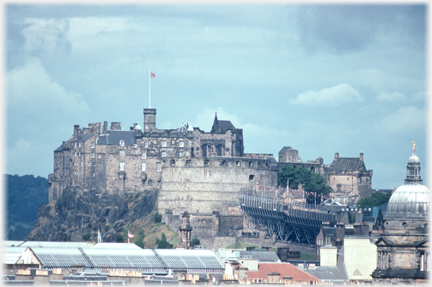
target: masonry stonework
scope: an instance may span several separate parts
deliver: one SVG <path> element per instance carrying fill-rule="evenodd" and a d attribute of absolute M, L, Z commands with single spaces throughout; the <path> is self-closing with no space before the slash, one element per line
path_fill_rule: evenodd
<path fill-rule="evenodd" d="M 359 158 L 344 160 L 337 158 L 329 165 L 324 165 L 324 160 L 320 157 L 313 161 L 303 162 L 295 149 L 285 146 L 279 153 L 279 162 L 270 154 L 260 154 L 244 153 L 243 130 L 237 128 L 229 121 L 219 120 L 216 113 L 211 131 L 205 132 L 197 127 L 192 128 L 187 124 L 182 124 L 178 129 L 156 129 L 156 109 L 143 109 L 144 119 L 143 128 L 136 122 L 127 130 L 122 130 L 120 122 L 112 122 L 109 128 L 107 122 L 90 123 L 87 127 L 81 128 L 75 124 L 72 136 L 54 151 L 54 171 L 48 176 L 49 184 L 49 202 L 58 199 L 67 187 L 73 187 L 84 192 L 116 194 L 133 193 L 142 193 L 149 189 L 159 191 L 157 207 L 158 212 L 164 215 L 164 221 L 177 231 L 180 223 L 179 216 L 186 211 L 191 215 L 192 237 L 196 236 L 203 239 L 203 245 L 209 247 L 230 242 L 240 242 L 247 240 L 271 243 L 271 238 L 258 238 L 249 234 L 243 216 L 234 210 L 238 204 L 238 194 L 244 185 L 258 185 L 272 188 L 278 184 L 278 172 L 285 166 L 304 167 L 313 172 L 321 174 L 338 195 L 345 196 L 365 197 L 370 195 L 372 171 L 365 169 L 362 152 Z M 243 220 L 243 227 L 238 226 Z M 223 216 L 238 216 L 228 218 Z"/>

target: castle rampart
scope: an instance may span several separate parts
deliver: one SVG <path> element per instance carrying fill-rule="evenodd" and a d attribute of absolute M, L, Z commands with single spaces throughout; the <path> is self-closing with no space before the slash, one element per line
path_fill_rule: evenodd
<path fill-rule="evenodd" d="M 158 200 L 158 209 L 160 213 L 164 213 L 166 209 L 170 209 L 174 213 L 178 213 L 185 210 L 190 213 L 194 212 L 207 213 L 217 210 L 224 214 L 228 214 L 228 208 L 232 206 L 236 206 L 238 201 L 238 193 L 242 187 L 248 184 L 258 184 L 264 186 L 274 186 L 277 182 L 277 170 L 275 170 L 276 164 L 268 160 L 248 158 L 217 158 L 167 158 L 163 160 L 162 179 L 162 183 Z"/>

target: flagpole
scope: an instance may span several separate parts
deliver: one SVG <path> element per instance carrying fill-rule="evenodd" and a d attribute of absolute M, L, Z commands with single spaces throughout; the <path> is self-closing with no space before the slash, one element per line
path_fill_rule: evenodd
<path fill-rule="evenodd" d="M 149 70 L 149 109 L 151 109 L 151 70 Z"/>

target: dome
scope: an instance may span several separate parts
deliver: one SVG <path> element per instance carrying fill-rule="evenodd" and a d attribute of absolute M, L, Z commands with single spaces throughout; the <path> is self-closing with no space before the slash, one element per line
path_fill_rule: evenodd
<path fill-rule="evenodd" d="M 429 188 L 422 184 L 404 184 L 395 190 L 390 199 L 388 203 L 387 208 L 386 217 L 391 218 L 397 217 L 412 218 L 412 217 L 419 218 L 428 218 L 429 192 Z"/>
<path fill-rule="evenodd" d="M 408 163 L 420 163 L 420 161 L 418 157 L 418 156 L 413 153 L 410 157 L 408 161 Z"/>
<path fill-rule="evenodd" d="M 422 180 L 420 174 L 420 161 L 417 155 L 415 155 L 415 144 L 413 141 L 413 154 L 408 158 L 407 172 L 407 176 L 405 180 L 405 184 L 397 188 L 391 196 L 387 205 L 387 211 L 385 216 L 388 220 L 397 219 L 423 219 L 427 220 L 428 216 L 429 200 L 429 188 L 422 184 Z"/>
<path fill-rule="evenodd" d="M 141 125 L 140 127 L 139 123 L 137 123 L 134 129 L 137 130 L 142 130 Z"/>

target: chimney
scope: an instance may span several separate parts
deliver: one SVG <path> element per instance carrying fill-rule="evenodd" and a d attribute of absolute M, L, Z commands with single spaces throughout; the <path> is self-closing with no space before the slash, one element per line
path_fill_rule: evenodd
<path fill-rule="evenodd" d="M 339 158 L 339 153 L 337 151 L 335 154 L 335 160 Z"/>
<path fill-rule="evenodd" d="M 102 134 L 106 134 L 107 132 L 108 127 L 106 126 L 108 125 L 107 121 L 104 121 L 103 127 Z"/>
<path fill-rule="evenodd" d="M 80 126 L 78 125 L 74 125 L 74 135 L 73 133 L 74 136 L 79 135 L 80 131 Z"/>
<path fill-rule="evenodd" d="M 337 239 L 341 240 L 339 241 L 342 242 L 343 242 L 345 234 L 345 226 L 343 222 L 338 222 L 336 225 L 336 235 Z"/>
<path fill-rule="evenodd" d="M 360 154 L 360 158 L 359 156 L 360 161 L 364 162 L 362 161 L 364 161 L 363 153 L 361 150 Z"/>
<path fill-rule="evenodd" d="M 111 125 L 110 130 L 121 130 L 121 123 L 119 122 L 111 122 Z"/>

